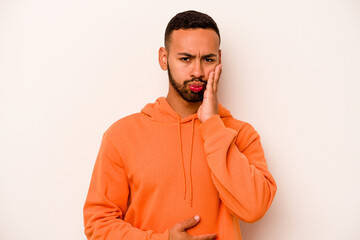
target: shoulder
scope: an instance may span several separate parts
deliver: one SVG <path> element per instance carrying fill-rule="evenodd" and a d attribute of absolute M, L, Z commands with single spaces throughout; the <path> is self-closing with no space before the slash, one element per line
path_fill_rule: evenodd
<path fill-rule="evenodd" d="M 236 119 L 232 117 L 228 117 L 223 119 L 223 120 L 225 126 L 233 129 L 237 132 L 236 141 L 237 145 L 241 146 L 241 148 L 244 148 L 249 144 L 256 140 L 258 140 L 261 138 L 256 130 L 250 123 Z"/>
<path fill-rule="evenodd" d="M 255 132 L 256 132 L 253 126 L 245 121 L 239 120 L 233 117 L 229 110 L 219 103 L 219 114 L 223 122 L 226 127 L 234 129 L 238 134 L 251 134 Z"/>
<path fill-rule="evenodd" d="M 233 129 L 239 133 L 243 134 L 248 133 L 252 133 L 256 132 L 255 128 L 249 123 L 241 120 L 236 119 L 233 117 L 226 117 L 221 119 L 223 120 L 225 126 Z"/>
<path fill-rule="evenodd" d="M 119 135 L 125 135 L 130 132 L 138 126 L 140 122 L 141 116 L 142 115 L 138 112 L 127 116 L 120 119 L 115 122 L 103 133 L 109 137 L 115 137 L 113 136 L 119 137 Z"/>

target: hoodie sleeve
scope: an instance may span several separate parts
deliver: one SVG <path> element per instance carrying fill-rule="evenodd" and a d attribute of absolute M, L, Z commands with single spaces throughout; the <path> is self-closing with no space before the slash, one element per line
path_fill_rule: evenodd
<path fill-rule="evenodd" d="M 126 173 L 121 159 L 114 145 L 105 133 L 101 145 L 97 159 L 95 164 L 89 189 L 83 211 L 84 216 L 85 234 L 89 240 L 131 240 L 135 239 L 142 240 L 168 240 L 168 229 L 163 233 L 156 233 L 152 231 L 144 231 L 134 227 L 129 223 L 124 221 L 124 215 L 127 209 L 129 193 L 129 187 Z"/>
<path fill-rule="evenodd" d="M 245 123 L 238 132 L 231 128 L 225 126 L 219 115 L 215 115 L 201 124 L 199 129 L 204 141 L 204 147 L 208 163 L 213 181 L 219 193 L 220 198 L 229 211 L 238 218 L 246 222 L 254 222 L 260 219 L 266 212 L 273 200 L 277 187 L 273 177 L 268 170 L 266 162 L 258 133 L 249 124 Z"/>

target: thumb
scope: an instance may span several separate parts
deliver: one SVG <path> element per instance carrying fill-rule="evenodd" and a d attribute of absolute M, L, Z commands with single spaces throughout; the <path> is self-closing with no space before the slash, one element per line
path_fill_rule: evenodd
<path fill-rule="evenodd" d="M 178 230 L 184 231 L 185 230 L 193 227 L 198 224 L 199 220 L 200 222 L 200 218 L 197 214 L 196 216 L 190 218 L 185 220 L 185 221 L 178 223 Z"/>
<path fill-rule="evenodd" d="M 202 103 L 198 109 L 197 114 L 199 120 L 201 121 L 202 117 L 202 108 L 203 106 Z"/>

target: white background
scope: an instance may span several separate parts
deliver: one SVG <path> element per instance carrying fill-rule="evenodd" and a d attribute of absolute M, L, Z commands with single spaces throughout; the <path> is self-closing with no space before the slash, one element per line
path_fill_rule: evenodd
<path fill-rule="evenodd" d="M 0 237 L 5 240 L 26 239 L 46 240 L 51 239 L 68 240 L 85 239 L 83 232 L 82 209 L 87 192 L 93 167 L 103 132 L 117 119 L 140 110 L 145 104 L 167 94 L 168 78 L 157 64 L 157 50 L 162 45 L 166 23 L 178 12 L 190 9 L 206 12 L 217 21 L 222 35 L 223 73 L 220 85 L 220 101 L 235 117 L 251 123 L 261 135 L 269 167 L 278 184 L 278 191 L 272 206 L 263 219 L 253 224 L 241 223 L 244 240 L 360 239 L 360 172 L 359 138 L 360 134 L 360 2 L 356 0 L 322 0 L 184 1 L 143 1 L 47 0 L 0 0 Z"/>

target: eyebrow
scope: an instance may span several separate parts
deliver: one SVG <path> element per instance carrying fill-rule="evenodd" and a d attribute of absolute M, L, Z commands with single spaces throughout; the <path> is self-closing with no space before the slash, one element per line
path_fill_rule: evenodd
<path fill-rule="evenodd" d="M 189 54 L 190 53 L 183 52 L 182 53 L 178 53 L 178 55 L 181 55 L 186 56 L 191 58 L 195 58 L 197 56 L 193 55 Z M 216 57 L 217 55 L 213 53 L 208 54 L 201 57 L 203 58 Z"/>

